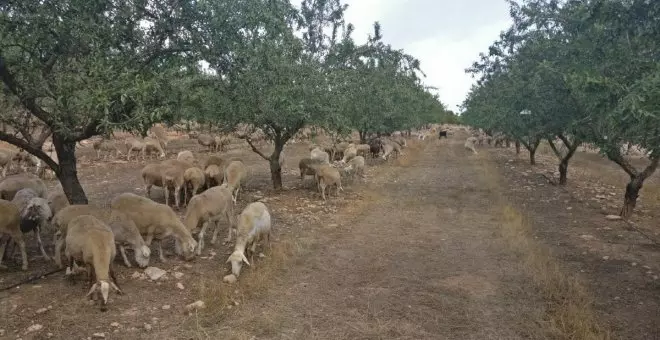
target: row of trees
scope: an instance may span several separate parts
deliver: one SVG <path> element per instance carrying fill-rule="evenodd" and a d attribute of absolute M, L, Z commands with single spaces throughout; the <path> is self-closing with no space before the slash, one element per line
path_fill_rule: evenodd
<path fill-rule="evenodd" d="M 352 39 L 352 26 L 344 22 L 343 15 L 347 7 L 338 0 L 303 0 L 299 8 L 285 0 L 138 0 L 10 0 L 0 3 L 0 78 L 3 82 L 0 97 L 0 139 L 26 150 L 44 161 L 55 173 L 71 203 L 86 203 L 87 199 L 77 177 L 75 150 L 77 142 L 118 129 L 143 133 L 151 125 L 158 122 L 172 123 L 184 119 L 220 126 L 229 132 L 241 123 L 262 129 L 275 146 L 270 156 L 253 146 L 253 150 L 270 162 L 273 185 L 281 188 L 281 171 L 278 160 L 285 143 L 306 125 L 317 125 L 341 134 L 357 128 L 363 140 L 370 133 L 408 129 L 441 120 L 448 115 L 439 99 L 421 84 L 420 61 L 383 43 L 378 23 L 367 43 L 358 46 Z M 41 150 L 48 137 L 52 139 L 59 164 Z"/>
<path fill-rule="evenodd" d="M 591 143 L 599 147 L 603 154 L 622 168 L 629 176 L 621 216 L 628 217 L 632 214 L 643 182 L 656 170 L 660 157 L 660 70 L 658 60 L 660 53 L 660 1 L 589 0 L 584 1 L 538 0 L 525 0 L 516 2 L 510 1 L 510 12 L 514 23 L 467 72 L 479 78 L 463 105 L 462 120 L 468 124 L 489 130 L 502 132 L 523 144 L 530 152 L 531 161 L 540 142 L 546 139 L 559 160 L 560 184 L 566 184 L 569 161 L 581 143 Z M 622 145 L 638 145 L 648 152 L 649 162 L 641 169 L 634 166 L 622 155 Z"/>

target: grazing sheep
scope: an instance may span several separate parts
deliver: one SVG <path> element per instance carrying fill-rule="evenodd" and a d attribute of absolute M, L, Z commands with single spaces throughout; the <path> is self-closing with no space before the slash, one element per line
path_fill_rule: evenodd
<path fill-rule="evenodd" d="M 341 159 L 341 163 L 344 164 L 349 161 L 356 156 L 357 156 L 357 149 L 352 143 L 350 146 L 344 149 L 343 154 L 343 158 Z"/>
<path fill-rule="evenodd" d="M 223 173 L 224 169 L 224 168 L 227 163 L 225 159 L 218 155 L 210 155 L 204 162 L 202 168 L 203 169 L 207 169 L 208 166 L 213 165 L 217 165 L 222 171 Z"/>
<path fill-rule="evenodd" d="M 383 143 L 382 151 L 383 149 L 383 155 L 380 157 L 384 160 L 387 160 L 391 154 L 392 154 L 395 152 L 395 148 L 394 144 L 396 143 Z"/>
<path fill-rule="evenodd" d="M 360 144 L 356 146 L 357 151 L 357 155 L 364 156 L 362 157 L 366 157 L 369 155 L 371 148 L 372 147 L 368 144 Z"/>
<path fill-rule="evenodd" d="M 466 150 L 471 150 L 474 154 L 478 154 L 475 148 L 475 144 L 479 141 L 478 140 L 477 138 L 472 136 L 467 138 L 465 143 L 464 146 Z"/>
<path fill-rule="evenodd" d="M 117 283 L 112 264 L 116 254 L 114 235 L 109 227 L 101 221 L 94 217 L 89 215 L 84 215 L 74 218 L 69 224 L 68 231 L 66 237 L 66 244 L 65 255 L 68 260 L 68 264 L 66 272 L 67 276 L 72 275 L 74 262 L 80 262 L 86 264 L 88 274 L 90 283 L 94 282 L 86 296 L 89 296 L 95 293 L 101 295 L 101 311 L 107 311 L 108 296 L 111 286 L 119 295 L 123 294 Z"/>
<path fill-rule="evenodd" d="M 102 152 L 107 152 L 105 156 L 104 155 L 104 160 L 108 158 L 114 150 L 117 158 L 122 154 L 116 142 L 112 140 L 106 139 L 101 139 L 97 140 L 93 143 L 93 148 L 97 154 L 97 158 L 101 159 L 100 158 Z"/>
<path fill-rule="evenodd" d="M 47 198 L 48 204 L 53 216 L 65 207 L 69 205 L 68 199 L 62 190 L 60 184 L 59 189 L 55 189 L 54 191 L 49 192 Z"/>
<path fill-rule="evenodd" d="M 165 166 L 162 171 L 162 181 L 163 187 L 165 191 L 165 204 L 169 206 L 169 197 L 172 189 L 173 190 L 175 199 L 175 206 L 180 209 L 180 190 L 184 187 L 185 183 L 184 178 L 184 174 L 185 170 L 175 166 Z"/>
<path fill-rule="evenodd" d="M 245 165 L 242 161 L 231 161 L 225 169 L 224 174 L 223 182 L 226 183 L 233 192 L 233 199 L 234 205 L 237 201 L 238 195 L 242 184 L 247 177 L 247 169 Z"/>
<path fill-rule="evenodd" d="M 149 137 L 145 137 L 147 138 L 144 138 L 144 142 L 142 152 L 143 156 L 143 158 L 146 153 L 152 154 L 152 152 L 158 152 L 159 154 L 158 158 L 165 158 L 166 156 L 164 149 L 164 145 L 163 142 L 157 139 Z M 150 158 L 151 160 L 151 155 Z"/>
<path fill-rule="evenodd" d="M 175 242 L 177 254 L 182 254 L 185 260 L 191 260 L 195 255 L 195 251 L 197 244 L 189 231 L 170 207 L 166 205 L 157 203 L 141 196 L 130 193 L 124 193 L 115 197 L 111 202 L 111 207 L 128 215 L 136 225 L 141 234 L 145 237 L 146 244 L 150 246 L 153 239 L 159 240 L 158 245 L 160 260 L 166 262 L 162 248 L 162 240 L 171 235 L 175 238 Z"/>
<path fill-rule="evenodd" d="M 317 159 L 307 158 L 302 158 L 299 162 L 300 176 L 301 182 L 303 181 L 305 176 L 314 176 L 316 172 L 315 172 L 314 168 L 309 165 L 319 165 L 324 164 L 323 162 Z"/>
<path fill-rule="evenodd" d="M 220 185 L 223 181 L 224 173 L 220 168 L 220 167 L 214 164 L 212 164 L 208 166 L 204 172 L 206 181 L 207 187 L 211 187 Z"/>
<path fill-rule="evenodd" d="M 184 190 L 185 202 L 188 202 L 192 196 L 196 195 L 200 189 L 204 186 L 206 182 L 205 173 L 200 169 L 196 167 L 193 167 L 186 170 L 183 175 L 184 181 Z"/>
<path fill-rule="evenodd" d="M 399 148 L 403 148 L 407 147 L 407 143 L 406 139 L 399 135 L 400 136 L 396 136 L 393 138 L 391 140 L 396 143 L 401 147 Z"/>
<path fill-rule="evenodd" d="M 218 151 L 218 150 L 223 151 L 225 150 L 225 146 L 229 145 L 231 142 L 229 138 L 221 136 L 216 136 L 214 137 L 215 143 L 215 150 Z"/>
<path fill-rule="evenodd" d="M 7 173 L 7 172 L 11 167 L 14 159 L 16 155 L 16 152 L 12 150 L 4 149 L 0 149 L 0 165 L 3 169 L 2 174 L 3 177 L 6 177 Z"/>
<path fill-rule="evenodd" d="M 231 265 L 232 275 L 237 278 L 240 274 L 243 262 L 250 266 L 246 256 L 246 252 L 249 246 L 251 258 L 254 255 L 258 242 L 265 239 L 270 249 L 271 245 L 271 232 L 272 230 L 270 214 L 266 205 L 260 202 L 253 202 L 246 207 L 239 216 L 237 223 L 237 236 L 234 250 L 227 260 Z"/>
<path fill-rule="evenodd" d="M 179 160 L 188 163 L 193 164 L 195 160 L 194 156 L 192 152 L 187 150 L 186 150 L 179 152 L 177 155 L 177 160 Z"/>
<path fill-rule="evenodd" d="M 7 268 L 1 264 L 6 248 L 10 241 L 15 242 L 19 246 L 22 258 L 22 270 L 25 271 L 28 269 L 28 263 L 26 245 L 20 227 L 21 220 L 18 208 L 10 202 L 6 200 L 0 199 L 0 236 L 7 235 L 5 238 L 0 238 L 0 268 Z"/>
<path fill-rule="evenodd" d="M 11 201 L 16 193 L 23 188 L 29 188 L 35 191 L 39 197 L 45 198 L 47 191 L 46 185 L 44 183 L 41 179 L 34 175 L 26 173 L 21 173 L 4 178 L 0 183 L 0 199 L 8 200 Z"/>
<path fill-rule="evenodd" d="M 54 255 L 55 263 L 62 269 L 61 257 L 61 253 L 68 230 L 69 223 L 76 217 L 84 215 L 91 215 L 107 224 L 113 232 L 116 242 L 126 266 L 131 268 L 131 264 L 125 253 L 125 245 L 128 244 L 134 251 L 135 260 L 140 267 L 147 267 L 150 256 L 150 249 L 146 244 L 135 224 L 127 215 L 118 210 L 112 209 L 103 209 L 89 205 L 70 205 L 54 215 L 52 222 L 57 231 L 54 238 L 55 250 Z"/>
<path fill-rule="evenodd" d="M 163 187 L 163 183 L 162 179 L 163 179 L 162 173 L 163 167 L 161 164 L 147 164 L 141 171 L 141 176 L 143 180 L 145 185 L 146 197 L 151 197 L 151 190 L 152 186 Z"/>
<path fill-rule="evenodd" d="M 199 134 L 197 137 L 198 142 L 200 145 L 208 147 L 210 152 L 216 149 L 217 148 L 217 144 L 215 138 L 209 135 L 205 134 Z"/>
<path fill-rule="evenodd" d="M 210 223 L 214 224 L 214 230 L 211 244 L 215 244 L 219 229 L 218 224 L 221 218 L 226 218 L 229 225 L 228 230 L 227 242 L 231 240 L 233 208 L 231 191 L 228 186 L 223 185 L 218 187 L 214 187 L 192 197 L 186 211 L 183 222 L 187 229 L 192 233 L 199 230 L 198 236 L 197 255 L 200 255 L 204 245 L 204 235 Z"/>
<path fill-rule="evenodd" d="M 144 152 L 145 148 L 145 144 L 142 140 L 135 138 L 127 138 L 124 143 L 126 147 L 127 157 L 127 161 L 130 161 L 132 151 L 136 151 L 138 155 L 139 154 L 141 153 L 142 154 L 142 158 L 144 161 L 145 157 Z M 137 154 L 136 157 L 137 159 Z"/>
<path fill-rule="evenodd" d="M 355 175 L 359 175 L 362 178 L 364 178 L 365 161 L 364 157 L 360 156 L 357 156 L 353 158 L 348 162 L 348 166 L 343 170 L 349 174 L 352 180 L 354 179 Z"/>
<path fill-rule="evenodd" d="M 371 154 L 372 158 L 377 158 L 380 153 L 383 149 L 383 145 L 382 141 L 378 138 L 369 141 L 370 149 Z"/>
<path fill-rule="evenodd" d="M 314 149 L 310 151 L 310 158 L 313 159 L 318 160 L 325 164 L 329 164 L 330 157 L 328 153 L 324 151 L 317 147 L 317 148 Z"/>
<path fill-rule="evenodd" d="M 39 197 L 35 191 L 29 188 L 25 188 L 18 191 L 11 202 L 18 208 L 20 216 L 20 228 L 22 233 L 27 233 L 34 230 L 38 246 L 45 260 L 50 260 L 50 257 L 45 252 L 40 235 L 41 231 L 45 229 L 52 217 L 52 213 L 48 205 L 48 201 L 46 199 Z"/>
<path fill-rule="evenodd" d="M 323 164 L 319 165 L 309 165 L 314 169 L 315 173 L 315 178 L 317 182 L 318 187 L 324 201 L 326 200 L 325 191 L 327 187 L 335 185 L 337 189 L 336 193 L 338 194 L 339 190 L 343 191 L 341 183 L 341 177 L 339 171 L 335 168 L 329 165 Z"/>

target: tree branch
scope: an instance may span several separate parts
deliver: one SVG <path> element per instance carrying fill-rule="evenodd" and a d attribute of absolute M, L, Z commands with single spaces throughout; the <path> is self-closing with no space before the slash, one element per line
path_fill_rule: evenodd
<path fill-rule="evenodd" d="M 638 177 L 639 173 L 637 169 L 625 159 L 621 155 L 619 151 L 613 151 L 610 148 L 606 153 L 607 157 L 612 161 L 617 164 L 631 177 Z"/>
<path fill-rule="evenodd" d="M 36 104 L 35 98 L 27 95 L 21 85 L 17 83 L 13 75 L 9 70 L 2 54 L 2 50 L 0 50 L 0 78 L 2 81 L 15 96 L 17 96 L 20 101 L 28 111 L 48 125 L 51 125 L 52 121 L 49 117 L 49 114 Z"/>
<path fill-rule="evenodd" d="M 572 158 L 578 147 L 581 143 L 579 139 L 575 138 L 572 143 L 569 141 L 567 137 L 562 134 L 558 134 L 558 138 L 560 138 L 564 144 L 565 145 L 567 146 L 568 150 L 567 154 L 560 160 L 566 160 Z"/>
<path fill-rule="evenodd" d="M 562 158 L 562 156 L 559 151 L 556 147 L 554 143 L 551 138 L 548 138 L 547 140 L 549 144 L 550 147 L 556 156 L 561 160 Z"/>
<path fill-rule="evenodd" d="M 41 149 L 34 146 L 23 140 L 2 131 L 0 131 L 0 140 L 4 141 L 22 149 L 44 161 L 53 171 L 58 172 L 59 170 L 59 165 Z"/>
<path fill-rule="evenodd" d="M 255 147 L 250 138 L 247 135 L 243 137 L 249 145 L 253 151 L 254 152 L 256 153 L 264 159 L 268 161 L 270 161 L 270 158 L 266 156 L 259 150 Z"/>

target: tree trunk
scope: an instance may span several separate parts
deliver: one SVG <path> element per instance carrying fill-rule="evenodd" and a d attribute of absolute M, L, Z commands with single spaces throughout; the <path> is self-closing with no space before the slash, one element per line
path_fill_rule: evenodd
<path fill-rule="evenodd" d="M 639 194 L 643 184 L 644 179 L 640 176 L 635 177 L 631 176 L 631 181 L 627 184 L 624 199 L 624 204 L 619 215 L 626 219 L 632 216 Z"/>
<path fill-rule="evenodd" d="M 282 190 L 282 171 L 281 167 L 279 163 L 279 158 L 284 146 L 282 139 L 277 135 L 274 141 L 275 147 L 273 152 L 270 157 L 269 161 L 271 176 L 272 183 L 275 190 Z"/>
<path fill-rule="evenodd" d="M 70 204 L 88 204 L 88 200 L 84 191 L 79 181 L 77 174 L 77 162 L 75 152 L 76 142 L 74 141 L 63 140 L 53 133 L 53 147 L 54 145 L 58 157 L 59 165 L 59 169 L 54 169 L 57 177 L 61 184 L 64 192 Z"/>
<path fill-rule="evenodd" d="M 568 163 L 568 159 L 564 158 L 559 164 L 559 175 L 560 173 L 559 185 L 566 185 L 567 183 L 567 177 Z"/>
<path fill-rule="evenodd" d="M 534 148 L 529 150 L 530 164 L 532 165 L 536 165 L 535 156 L 536 148 Z"/>
<path fill-rule="evenodd" d="M 521 145 L 519 141 L 517 140 L 516 139 L 515 144 L 516 154 L 519 154 L 520 153 L 520 149 Z M 507 149 L 509 146 L 510 145 L 507 145 Z"/>
<path fill-rule="evenodd" d="M 366 144 L 367 131 L 365 130 L 361 130 L 359 131 L 360 143 L 362 144 Z"/>
<path fill-rule="evenodd" d="M 510 140 L 511 139 L 507 138 L 505 140 L 505 145 L 507 149 L 510 148 Z"/>

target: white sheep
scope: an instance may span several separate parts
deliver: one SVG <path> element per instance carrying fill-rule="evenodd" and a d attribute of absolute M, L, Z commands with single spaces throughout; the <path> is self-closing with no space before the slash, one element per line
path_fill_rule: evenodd
<path fill-rule="evenodd" d="M 217 147 L 217 143 L 214 137 L 206 134 L 199 134 L 197 137 L 198 143 L 203 146 L 209 147 L 209 151 L 214 151 Z"/>
<path fill-rule="evenodd" d="M 172 189 L 173 190 L 175 199 L 175 206 L 180 209 L 180 197 L 181 189 L 185 186 L 184 175 L 185 170 L 178 167 L 172 166 L 167 166 L 162 169 L 162 181 L 163 187 L 165 191 L 165 204 L 169 206 L 169 197 Z"/>
<path fill-rule="evenodd" d="M 176 252 L 183 255 L 184 259 L 191 260 L 195 255 L 195 251 L 197 244 L 190 232 L 181 221 L 173 210 L 169 206 L 151 201 L 152 200 L 130 193 L 124 193 L 115 197 L 111 202 L 111 207 L 124 213 L 130 217 L 133 221 L 142 235 L 145 236 L 145 242 L 149 247 L 153 239 L 159 240 L 158 245 L 159 255 L 162 262 L 166 262 L 162 248 L 162 240 L 169 236 L 173 236 L 175 240 Z"/>
<path fill-rule="evenodd" d="M 236 160 L 230 162 L 225 169 L 224 173 L 223 182 L 226 183 L 233 192 L 233 200 L 234 204 L 236 204 L 241 185 L 246 180 L 247 176 L 247 169 L 245 165 L 242 161 Z"/>
<path fill-rule="evenodd" d="M 21 220 L 19 211 L 15 205 L 6 200 L 0 199 L 0 236 L 5 235 L 9 236 L 4 238 L 0 237 L 0 268 L 7 268 L 1 264 L 6 248 L 10 241 L 15 242 L 19 246 L 22 258 L 22 270 L 25 271 L 28 269 L 28 261 L 27 257 L 26 244 L 23 237 L 23 234 L 20 229 L 20 222 Z"/>
<path fill-rule="evenodd" d="M 204 172 L 205 174 L 205 181 L 208 187 L 216 186 L 222 184 L 224 175 L 224 171 L 220 169 L 220 167 L 214 164 L 212 164 L 207 167 L 206 168 Z"/>
<path fill-rule="evenodd" d="M 329 154 L 318 147 L 316 147 L 310 151 L 310 158 L 318 160 L 325 164 L 329 164 L 330 157 Z"/>
<path fill-rule="evenodd" d="M 348 166 L 343 170 L 346 172 L 350 175 L 352 179 L 353 179 L 355 175 L 358 175 L 362 178 L 364 178 L 365 160 L 363 156 L 357 156 L 353 158 L 348 162 Z"/>
<path fill-rule="evenodd" d="M 197 255 L 200 255 L 204 245 L 204 236 L 209 224 L 213 223 L 214 229 L 211 244 L 215 244 L 219 229 L 218 224 L 221 218 L 225 218 L 229 224 L 228 231 L 227 242 L 231 240 L 233 208 L 231 191 L 227 185 L 223 184 L 222 186 L 211 188 L 197 195 L 193 196 L 189 203 L 184 217 L 183 222 L 187 229 L 193 233 L 199 229 L 198 238 Z"/>
<path fill-rule="evenodd" d="M 342 164 L 345 164 L 357 155 L 357 148 L 352 144 L 343 150 L 343 157 L 341 161 Z"/>
<path fill-rule="evenodd" d="M 336 191 L 337 195 L 340 190 L 343 191 L 343 188 L 341 184 L 341 177 L 339 171 L 335 168 L 329 165 L 323 164 L 320 165 L 312 164 L 309 166 L 314 169 L 315 173 L 315 178 L 320 192 L 324 201 L 326 200 L 325 193 L 326 188 L 330 186 L 336 186 Z"/>
<path fill-rule="evenodd" d="M 42 180 L 36 176 L 26 173 L 22 173 L 6 177 L 0 183 L 0 199 L 10 200 L 11 201 L 16 193 L 23 188 L 29 188 L 35 191 L 39 197 L 45 198 L 47 194 L 47 190 L 46 186 Z"/>
<path fill-rule="evenodd" d="M 80 262 L 86 264 L 89 280 L 94 283 L 86 296 L 89 296 L 95 293 L 101 295 L 101 311 L 106 311 L 110 288 L 114 289 L 119 295 L 124 294 L 119 287 L 113 269 L 112 263 L 116 255 L 115 242 L 114 236 L 110 228 L 98 219 L 90 215 L 83 215 L 75 218 L 69 223 L 68 231 L 66 237 L 66 244 L 65 255 L 68 260 L 66 275 L 69 276 L 73 274 L 73 266 L 75 262 Z"/>
<path fill-rule="evenodd" d="M 61 185 L 57 185 L 59 187 L 54 190 L 49 192 L 46 199 L 47 199 L 49 207 L 53 215 L 57 214 L 60 210 L 69 205 L 68 199 L 62 190 Z"/>
<path fill-rule="evenodd" d="M 240 274 L 243 262 L 248 265 L 251 265 L 246 256 L 246 251 L 250 246 L 251 258 L 254 254 L 258 242 L 265 239 L 270 249 L 271 243 L 271 232 L 272 230 L 270 214 L 266 205 L 261 202 L 252 202 L 242 212 L 238 218 L 237 225 L 237 236 L 234 250 L 227 260 L 231 265 L 232 274 L 236 279 Z"/>
<path fill-rule="evenodd" d="M 41 231 L 45 230 L 52 217 L 52 213 L 47 200 L 38 196 L 38 194 L 33 190 L 29 188 L 25 188 L 18 191 L 11 202 L 17 207 L 21 219 L 20 226 L 21 232 L 25 234 L 31 231 L 34 231 L 39 248 L 45 260 L 50 260 L 50 257 L 45 252 L 41 238 Z"/>
<path fill-rule="evenodd" d="M 126 147 L 127 153 L 127 161 L 130 161 L 132 151 L 136 151 L 138 155 L 139 154 L 141 153 L 142 154 L 142 158 L 144 161 L 145 157 L 144 152 L 145 147 L 145 143 L 141 140 L 136 138 L 129 138 L 124 141 Z M 137 154 L 136 156 L 137 159 Z"/>
<path fill-rule="evenodd" d="M 125 245 L 129 245 L 134 251 L 135 260 L 141 268 L 148 265 L 151 251 L 145 242 L 135 224 L 128 216 L 120 211 L 113 209 L 103 209 L 89 205 L 70 205 L 58 212 L 53 218 L 53 225 L 56 229 L 54 241 L 55 247 L 54 258 L 57 265 L 62 268 L 61 254 L 70 221 L 79 216 L 86 215 L 90 215 L 100 220 L 109 226 L 113 232 L 116 242 L 126 266 L 131 268 L 131 264 L 126 255 L 125 250 Z"/>
<path fill-rule="evenodd" d="M 464 146 L 466 150 L 470 150 L 471 151 L 475 154 L 478 154 L 475 148 L 475 144 L 478 142 L 478 138 L 472 136 L 467 138 L 465 143 Z"/>
<path fill-rule="evenodd" d="M 149 137 L 145 137 L 147 138 L 144 138 L 143 149 L 142 148 L 143 160 L 145 154 L 148 153 L 151 155 L 151 153 L 155 151 L 159 153 L 159 158 L 165 158 L 166 155 L 164 149 L 165 148 L 164 143 L 158 139 Z"/>
<path fill-rule="evenodd" d="M 97 154 L 97 158 L 101 159 L 100 158 L 102 152 L 107 152 L 104 157 L 104 160 L 108 158 L 111 155 L 112 151 L 115 151 L 116 158 L 123 154 L 122 153 L 119 148 L 116 142 L 112 140 L 106 139 L 98 139 L 93 144 L 93 148 Z"/>
<path fill-rule="evenodd" d="M 0 147 L 0 165 L 3 169 L 2 174 L 3 177 L 6 177 L 7 173 L 7 172 L 11 167 L 13 162 L 16 155 L 16 151 L 5 149 L 1 149 Z"/>
<path fill-rule="evenodd" d="M 179 152 L 177 155 L 177 160 L 179 160 L 188 163 L 193 164 L 195 160 L 194 156 L 192 152 L 188 150 L 186 150 Z"/>

